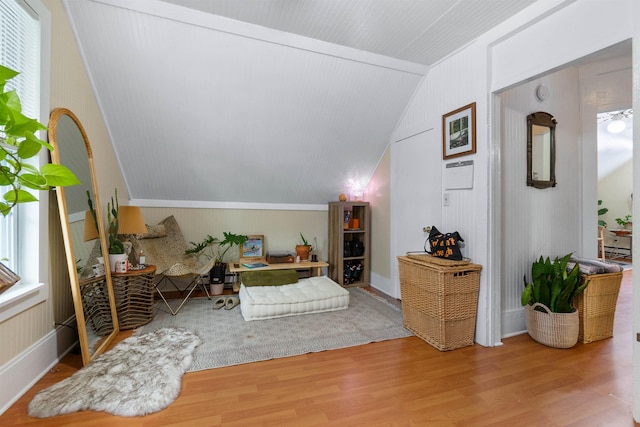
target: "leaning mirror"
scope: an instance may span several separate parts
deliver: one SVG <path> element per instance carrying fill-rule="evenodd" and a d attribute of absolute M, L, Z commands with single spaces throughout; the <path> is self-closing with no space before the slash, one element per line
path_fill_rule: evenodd
<path fill-rule="evenodd" d="M 553 116 L 545 112 L 537 112 L 527 116 L 527 185 L 537 188 L 556 187 L 555 166 L 555 128 L 557 123 Z"/>
<path fill-rule="evenodd" d="M 78 118 L 70 110 L 59 108 L 52 112 L 48 127 L 49 141 L 54 148 L 51 154 L 53 163 L 65 165 L 72 170 L 80 181 L 80 185 L 62 188 L 57 186 L 56 191 L 71 287 L 83 363 L 87 364 L 97 355 L 103 352 L 119 332 L 117 315 L 108 260 L 101 256 L 107 249 L 91 147 L 84 129 Z M 91 215 L 89 198 L 95 209 L 95 218 Z"/>

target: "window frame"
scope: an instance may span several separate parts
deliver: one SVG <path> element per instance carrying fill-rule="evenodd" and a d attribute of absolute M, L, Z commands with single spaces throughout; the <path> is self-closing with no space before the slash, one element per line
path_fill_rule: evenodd
<path fill-rule="evenodd" d="M 46 300 L 49 294 L 49 255 L 48 250 L 49 242 L 48 229 L 49 191 L 40 191 L 37 195 L 39 202 L 22 204 L 17 211 L 17 242 L 15 271 L 22 278 L 18 283 L 0 295 L 0 322 L 5 320 Z M 51 39 L 51 13 L 40 0 L 15 0 L 21 6 L 27 8 L 28 12 L 37 17 L 40 23 L 40 43 L 39 64 L 40 68 L 39 85 L 40 94 L 38 120 L 42 123 L 47 123 L 50 109 Z M 38 156 L 33 159 L 37 167 L 49 162 L 48 150 L 41 150 Z M 40 139 L 46 139 L 46 131 L 41 131 L 39 135 Z"/>

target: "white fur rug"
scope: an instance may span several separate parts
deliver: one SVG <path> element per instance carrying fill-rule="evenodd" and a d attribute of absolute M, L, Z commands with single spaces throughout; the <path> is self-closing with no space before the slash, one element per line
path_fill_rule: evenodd
<path fill-rule="evenodd" d="M 41 418 L 54 416 L 84 410 L 102 411 L 121 416 L 140 416 L 162 410 L 176 399 L 181 389 L 181 379 L 185 371 L 191 366 L 195 349 L 201 344 L 200 337 L 183 328 L 161 328 L 149 333 L 129 337 L 116 345 L 113 349 L 95 358 L 91 363 L 68 378 L 39 392 L 29 404 L 28 411 L 30 416 Z"/>

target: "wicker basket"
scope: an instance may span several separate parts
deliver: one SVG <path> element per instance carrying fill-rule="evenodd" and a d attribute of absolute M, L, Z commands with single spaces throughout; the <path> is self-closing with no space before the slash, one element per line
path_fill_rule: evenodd
<path fill-rule="evenodd" d="M 582 280 L 591 280 L 583 293 L 574 298 L 574 304 L 579 314 L 579 334 L 578 338 L 580 342 L 587 343 L 608 338 L 613 336 L 614 316 L 623 273 L 618 272 L 592 275 L 583 275 Z"/>
<path fill-rule="evenodd" d="M 570 348 L 576 345 L 578 339 L 579 321 L 578 311 L 576 309 L 571 313 L 552 313 L 543 303 L 537 303 L 525 306 L 527 329 L 530 336 L 536 341 L 547 346 L 557 348 Z M 535 310 L 536 307 L 541 307 L 544 311 Z"/>
<path fill-rule="evenodd" d="M 439 350 L 445 351 L 467 346 L 474 343 L 481 265 L 467 263 L 461 266 L 448 267 L 406 256 L 398 257 L 402 302 L 403 322 L 405 327 L 422 339 Z"/>
<path fill-rule="evenodd" d="M 149 266 L 142 270 L 133 270 L 126 273 L 112 273 L 112 285 L 116 304 L 119 327 L 122 330 L 133 329 L 149 323 L 153 319 L 154 277 L 156 269 L 155 266 Z"/>
<path fill-rule="evenodd" d="M 452 267 L 457 266 L 466 265 L 470 264 L 471 259 L 467 258 L 463 258 L 462 260 L 452 260 L 436 257 L 426 253 L 408 253 L 407 257 L 423 262 L 436 264 L 447 267 Z"/>

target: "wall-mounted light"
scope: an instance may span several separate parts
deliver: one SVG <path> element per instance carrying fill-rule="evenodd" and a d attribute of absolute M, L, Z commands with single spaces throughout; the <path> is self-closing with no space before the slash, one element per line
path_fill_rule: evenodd
<path fill-rule="evenodd" d="M 622 119 L 622 115 L 618 114 L 613 117 L 612 121 L 608 124 L 607 129 L 609 132 L 615 134 L 615 133 L 619 133 L 625 130 L 626 126 L 623 120 Z"/>

